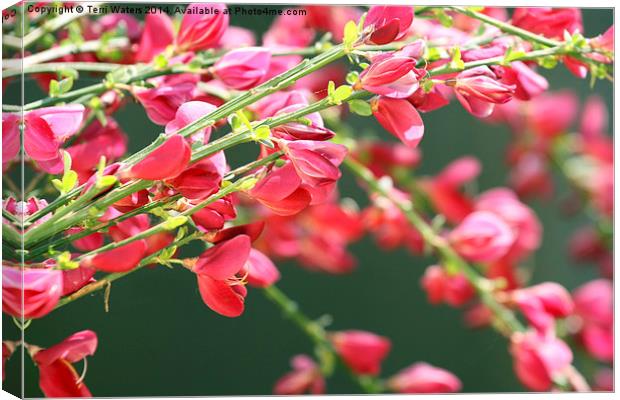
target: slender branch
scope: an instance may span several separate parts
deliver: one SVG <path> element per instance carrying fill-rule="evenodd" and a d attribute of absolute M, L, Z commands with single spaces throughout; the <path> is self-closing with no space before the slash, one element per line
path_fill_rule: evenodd
<path fill-rule="evenodd" d="M 379 183 L 370 170 L 355 160 L 347 158 L 344 163 L 353 174 L 364 182 L 371 190 L 392 202 L 405 216 L 412 226 L 417 229 L 426 243 L 432 246 L 445 263 L 457 267 L 477 291 L 481 301 L 493 314 L 495 318 L 506 330 L 500 328 L 499 333 L 506 334 L 523 331 L 526 329 L 510 310 L 496 300 L 493 294 L 493 286 L 486 278 L 482 276 L 456 253 L 443 238 L 436 234 L 432 227 L 414 210 L 413 205 L 410 201 L 404 201 L 392 196 L 389 189 Z M 571 366 L 569 380 L 579 384 L 572 384 L 576 390 L 581 390 L 588 385 L 583 378 L 575 368 Z"/>
<path fill-rule="evenodd" d="M 125 67 L 124 64 L 92 62 L 48 62 L 50 63 L 37 64 L 21 69 L 7 69 L 2 71 L 2 78 L 6 78 L 15 76 L 19 76 L 34 73 L 56 73 L 65 70 L 71 70 L 90 72 L 111 72 L 118 68 Z"/>
<path fill-rule="evenodd" d="M 360 376 L 352 372 L 344 363 L 335 350 L 328 337 L 327 333 L 322 326 L 305 315 L 299 308 L 297 304 L 284 293 L 274 285 L 272 285 L 262 289 L 263 294 L 271 301 L 278 306 L 285 316 L 295 323 L 312 341 L 314 344 L 324 352 L 328 352 L 332 358 L 338 360 L 348 371 L 353 381 L 366 393 L 378 393 L 382 391 L 382 386 L 378 381 L 367 376 Z"/>
<path fill-rule="evenodd" d="M 545 46 L 552 47 L 560 46 L 562 43 L 555 40 L 549 39 L 541 35 L 538 35 L 505 22 L 496 19 L 470 9 L 456 6 L 449 6 L 448 8 L 453 10 L 459 13 L 481 21 L 498 28 L 504 32 L 520 37 L 528 41 L 540 44 Z"/>
<path fill-rule="evenodd" d="M 23 66 L 24 68 L 63 57 L 69 55 L 78 53 L 95 52 L 103 48 L 108 49 L 120 49 L 127 48 L 131 42 L 126 38 L 114 38 L 104 42 L 100 40 L 87 41 L 82 43 L 76 43 L 66 44 L 62 46 L 52 48 L 26 57 L 22 59 L 7 59 L 2 61 L 2 65 L 3 69 L 19 69 Z"/>

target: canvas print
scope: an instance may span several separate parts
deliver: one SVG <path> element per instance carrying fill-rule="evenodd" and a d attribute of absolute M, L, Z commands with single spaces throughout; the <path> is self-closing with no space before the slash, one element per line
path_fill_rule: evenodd
<path fill-rule="evenodd" d="M 40 2 L 25 1 L 2 10 L 2 389 L 18 397 L 66 397 L 384 394 L 613 391 L 613 123 L 614 32 L 612 8 L 584 8 L 382 5 Z"/>

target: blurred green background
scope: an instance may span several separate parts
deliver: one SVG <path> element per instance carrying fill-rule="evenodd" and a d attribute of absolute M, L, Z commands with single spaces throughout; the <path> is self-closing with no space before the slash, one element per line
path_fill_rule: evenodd
<path fill-rule="evenodd" d="M 267 300 L 259 290 L 250 288 L 244 315 L 235 319 L 221 317 L 207 308 L 200 299 L 194 275 L 183 270 L 159 267 L 140 271 L 112 284 L 109 313 L 104 312 L 103 293 L 96 293 L 32 323 L 26 334 L 26 341 L 44 347 L 51 345 L 80 330 L 91 329 L 98 334 L 99 344 L 96 354 L 89 359 L 86 381 L 94 396 L 239 395 L 270 394 L 274 382 L 289 369 L 289 358 L 298 353 L 313 354 L 311 342 Z M 445 306 L 430 306 L 418 282 L 424 270 L 434 260 L 414 257 L 404 250 L 385 252 L 378 248 L 369 236 L 351 247 L 359 262 L 357 270 L 347 277 L 308 272 L 292 262 L 278 263 L 283 278 L 278 286 L 298 302 L 302 310 L 313 319 L 327 313 L 335 319 L 330 329 L 362 329 L 388 336 L 394 347 L 385 362 L 382 375 L 386 377 L 416 361 L 424 361 L 452 371 L 463 381 L 463 392 L 499 392 L 524 390 L 514 377 L 506 341 L 490 329 L 472 330 L 464 327 L 461 311 Z M 469 154 L 479 158 L 485 167 L 478 181 L 480 191 L 505 184 L 507 170 L 504 161 L 504 152 L 510 136 L 507 127 L 484 124 L 468 114 L 456 103 L 424 116 L 426 131 L 420 146 L 424 157 L 420 169 L 420 174 L 434 174 L 456 157 Z M 594 267 L 574 264 L 567 255 L 567 239 L 575 228 L 588 222 L 582 217 L 567 218 L 560 214 L 558 201 L 539 202 L 531 203 L 544 225 L 543 246 L 528 264 L 535 267 L 533 281 L 556 280 L 570 289 L 597 275 Z M 139 105 L 130 104 L 117 113 L 116 118 L 130 137 L 131 150 L 138 150 L 154 139 L 161 129 L 150 122 Z M 578 80 L 560 66 L 554 70 L 541 72 L 549 79 L 551 90 L 567 88 L 576 90 L 582 99 L 593 93 L 601 95 L 612 109 L 612 84 L 599 81 L 592 90 L 588 80 Z M 614 22 L 611 9 L 588 9 L 583 11 L 586 37 L 602 33 Z M 340 369 L 328 383 L 328 393 L 358 393 L 359 389 Z M 27 356 L 25 362 L 25 395 L 32 398 L 43 395 L 38 388 L 36 368 Z M 260 35 L 270 25 L 270 18 L 232 16 L 231 24 L 252 29 Z M 362 205 L 368 202 L 346 171 L 339 187 L 341 195 L 353 197 Z M 15 356 L 7 364 L 5 390 L 18 391 L 19 360 Z M 382 131 L 374 119 L 355 117 L 350 120 L 360 131 Z M 18 330 L 5 315 L 3 321 L 5 340 L 18 338 Z M 19 100 L 19 89 L 14 83 L 5 93 L 5 102 L 14 103 Z M 27 97 L 37 98 L 43 95 L 33 81 L 25 82 Z M 559 179 L 556 193 L 567 193 L 566 185 Z M 246 146 L 244 157 L 252 157 L 256 150 Z M 388 133 L 381 132 L 383 139 L 394 140 Z M 231 153 L 228 158 L 234 163 L 236 156 Z"/>

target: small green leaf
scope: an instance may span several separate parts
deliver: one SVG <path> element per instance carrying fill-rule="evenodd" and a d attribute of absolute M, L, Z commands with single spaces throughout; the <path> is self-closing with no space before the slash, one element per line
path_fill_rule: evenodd
<path fill-rule="evenodd" d="M 337 100 L 343 101 L 347 99 L 352 93 L 352 87 L 347 85 L 343 85 L 339 87 L 335 90 L 334 96 L 335 96 Z"/>
<path fill-rule="evenodd" d="M 453 21 L 452 17 L 445 13 L 446 12 L 442 9 L 435 9 L 434 12 L 435 18 L 439 21 L 442 26 L 447 27 L 452 27 L 453 23 Z"/>
<path fill-rule="evenodd" d="M 461 57 L 461 53 L 460 48 L 457 46 L 452 49 L 452 59 L 450 65 L 453 68 L 459 69 L 461 70 L 465 68 L 465 65 Z"/>
<path fill-rule="evenodd" d="M 168 61 L 166 57 L 162 54 L 160 54 L 156 56 L 153 61 L 156 68 L 157 69 L 165 69 L 168 65 Z"/>
<path fill-rule="evenodd" d="M 335 82 L 333 81 L 329 81 L 328 86 L 328 96 L 331 98 L 335 90 Z"/>
<path fill-rule="evenodd" d="M 353 85 L 357 83 L 359 79 L 359 73 L 356 71 L 350 71 L 346 76 L 346 82 L 351 85 Z"/>
<path fill-rule="evenodd" d="M 239 185 L 239 189 L 245 191 L 251 190 L 255 185 L 258 181 L 258 179 L 256 178 L 249 178 L 245 180 Z"/>
<path fill-rule="evenodd" d="M 252 126 L 247 116 L 244 112 L 243 110 L 238 110 L 236 113 L 236 114 L 240 120 L 246 127 L 248 130 L 252 130 Z"/>
<path fill-rule="evenodd" d="M 548 69 L 552 69 L 556 67 L 558 62 L 557 58 L 554 56 L 548 56 L 538 60 L 538 64 L 542 67 Z"/>
<path fill-rule="evenodd" d="M 275 147 L 274 143 L 269 139 L 259 139 L 258 142 L 259 143 L 271 149 L 274 149 Z"/>
<path fill-rule="evenodd" d="M 57 190 L 62 193 L 63 191 L 63 184 L 61 180 L 59 179 L 52 179 L 51 183 L 56 189 Z"/>
<path fill-rule="evenodd" d="M 368 116 L 372 115 L 372 109 L 369 103 L 363 100 L 357 99 L 355 99 L 348 102 L 349 107 L 350 111 L 358 115 L 363 116 Z"/>
<path fill-rule="evenodd" d="M 241 119 L 235 114 L 234 114 L 229 117 L 229 123 L 233 132 L 237 132 L 241 127 L 242 123 Z"/>
<path fill-rule="evenodd" d="M 162 225 L 164 229 L 168 230 L 172 230 L 183 225 L 188 221 L 188 217 L 182 215 L 178 215 L 178 216 L 171 217 L 166 220 Z"/>
<path fill-rule="evenodd" d="M 79 267 L 79 262 L 73 261 L 71 261 L 71 253 L 67 251 L 66 251 L 59 254 L 56 259 L 58 268 L 62 270 L 70 270 L 75 269 Z"/>
<path fill-rule="evenodd" d="M 71 170 L 68 170 L 64 175 L 62 181 L 62 189 L 64 193 L 66 193 L 73 189 L 76 185 L 78 180 L 78 176 L 76 172 Z"/>
<path fill-rule="evenodd" d="M 255 129 L 254 134 L 257 140 L 263 140 L 268 139 L 271 135 L 271 131 L 269 127 L 265 125 L 261 125 Z"/>
<path fill-rule="evenodd" d="M 509 46 L 504 56 L 504 60 L 502 62 L 503 65 L 507 65 L 511 63 L 511 62 L 520 58 L 526 55 L 525 51 L 519 50 L 515 51 L 511 46 Z"/>
<path fill-rule="evenodd" d="M 60 93 L 60 89 L 59 82 L 56 80 L 52 79 L 49 84 L 49 90 L 48 90 L 50 98 L 51 97 L 58 97 L 58 96 Z"/>
<path fill-rule="evenodd" d="M 353 49 L 353 46 L 359 37 L 359 33 L 357 24 L 352 20 L 345 24 L 344 30 L 343 41 L 344 46 L 346 51 L 349 52 Z"/>
<path fill-rule="evenodd" d="M 98 188 L 105 188 L 113 185 L 117 182 L 117 178 L 115 176 L 111 175 L 104 175 L 106 176 L 102 176 L 97 180 L 97 184 L 96 184 Z"/>

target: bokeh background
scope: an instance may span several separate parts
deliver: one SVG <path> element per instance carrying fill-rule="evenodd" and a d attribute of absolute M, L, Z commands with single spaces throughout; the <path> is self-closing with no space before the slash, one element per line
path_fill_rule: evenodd
<path fill-rule="evenodd" d="M 32 323 L 26 334 L 26 341 L 45 347 L 56 343 L 78 330 L 93 329 L 100 339 L 97 353 L 88 360 L 87 384 L 95 396 L 238 395 L 270 394 L 274 382 L 289 369 L 289 358 L 298 353 L 312 354 L 313 348 L 309 340 L 258 290 L 250 288 L 245 313 L 239 318 L 229 319 L 212 312 L 201 302 L 194 275 L 183 270 L 158 267 L 140 271 L 114 283 L 111 291 L 110 312 L 104 312 L 103 293 L 96 293 Z M 369 236 L 351 247 L 358 260 L 358 268 L 351 275 L 335 276 L 310 272 L 291 262 L 278 262 L 282 275 L 279 287 L 297 301 L 304 312 L 314 318 L 328 313 L 335 320 L 329 329 L 363 329 L 387 336 L 392 340 L 392 351 L 384 363 L 383 376 L 388 376 L 416 361 L 425 361 L 453 372 L 463 381 L 463 392 L 503 392 L 524 390 L 513 374 L 506 341 L 490 329 L 472 330 L 464 327 L 461 311 L 445 306 L 430 306 L 418 284 L 423 271 L 433 260 L 413 256 L 404 250 L 384 253 Z M 478 182 L 480 191 L 505 184 L 507 171 L 503 156 L 511 134 L 505 126 L 489 125 L 473 118 L 457 103 L 423 116 L 427 132 L 420 146 L 423 156 L 419 174 L 434 174 L 457 156 L 472 155 L 480 159 L 484 167 Z M 533 267 L 533 282 L 558 281 L 570 290 L 597 275 L 593 266 L 573 264 L 567 253 L 567 239 L 576 227 L 588 223 L 583 216 L 567 218 L 560 213 L 558 200 L 530 202 L 544 226 L 543 245 L 527 265 Z M 138 104 L 129 104 L 114 116 L 130 137 L 130 151 L 138 150 L 154 139 L 162 128 L 152 124 Z M 560 66 L 554 70 L 542 70 L 553 90 L 568 88 L 576 91 L 582 100 L 594 93 L 603 97 L 612 111 L 612 84 L 600 81 L 591 90 L 588 80 L 578 80 Z M 613 23 L 612 9 L 584 9 L 583 14 L 586 37 L 601 33 Z M 253 29 L 259 38 L 270 25 L 272 18 L 231 16 L 231 24 Z M 341 369 L 328 382 L 328 393 L 357 393 L 358 389 Z M 24 364 L 26 397 L 40 397 L 36 368 L 27 355 Z M 351 176 L 345 172 L 339 186 L 341 194 L 355 199 L 362 206 L 367 204 L 366 195 L 358 189 Z M 361 133 L 371 131 L 387 140 L 395 140 L 372 119 L 353 116 L 350 121 Z M 7 363 L 5 389 L 19 394 L 19 361 L 16 355 Z M 231 163 L 254 156 L 256 149 L 247 145 L 240 153 L 236 150 L 227 154 Z M 3 315 L 4 339 L 17 339 L 18 331 L 9 318 Z M 19 103 L 19 88 L 16 80 L 5 92 L 5 103 Z M 27 101 L 44 95 L 34 81 L 25 81 Z M 568 194 L 568 188 L 562 179 L 557 179 L 557 194 Z M 590 368 L 577 356 L 577 367 Z M 82 84 L 89 83 L 89 77 L 81 77 Z"/>

